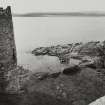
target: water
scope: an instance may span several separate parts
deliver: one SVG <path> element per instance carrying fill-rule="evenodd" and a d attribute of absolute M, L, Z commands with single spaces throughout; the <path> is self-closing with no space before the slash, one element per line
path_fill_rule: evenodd
<path fill-rule="evenodd" d="M 18 64 L 22 65 L 27 68 L 28 68 L 33 71 L 45 71 L 49 69 L 46 69 L 50 67 L 51 70 L 59 70 L 61 69 L 61 65 L 59 62 L 58 58 L 54 57 L 45 56 L 43 57 L 36 57 L 29 53 L 37 47 L 42 46 L 47 46 L 61 44 L 76 42 L 81 42 L 79 41 L 85 42 L 95 40 L 104 40 L 105 38 L 105 18 L 101 18 L 85 17 L 47 17 L 40 18 L 36 17 L 32 18 L 31 17 L 26 18 L 26 17 L 19 18 L 14 17 L 16 18 L 13 18 L 14 26 L 15 39 L 17 50 L 18 60 Z"/>
<path fill-rule="evenodd" d="M 35 56 L 29 53 L 28 53 L 22 52 L 24 53 L 19 54 L 21 53 L 18 54 L 18 59 L 20 60 L 17 62 L 25 68 L 30 70 L 34 72 L 52 72 L 61 71 L 62 67 L 60 66 L 62 66 L 59 61 L 57 57 L 47 56 L 48 55 L 44 56 Z"/>

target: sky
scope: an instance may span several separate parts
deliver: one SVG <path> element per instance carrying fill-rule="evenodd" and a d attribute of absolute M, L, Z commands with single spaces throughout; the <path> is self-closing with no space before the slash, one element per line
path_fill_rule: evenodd
<path fill-rule="evenodd" d="M 57 20 L 56 19 L 52 20 L 48 19 L 43 20 L 43 19 L 38 21 L 36 18 L 36 20 L 30 20 L 28 21 L 23 19 L 23 21 L 19 20 L 14 22 L 15 35 L 18 36 L 20 35 L 19 39 L 18 37 L 19 42 L 17 43 L 21 43 L 20 42 L 21 36 L 22 38 L 23 34 L 29 36 L 30 38 L 30 33 L 32 34 L 32 38 L 31 39 L 36 39 L 36 36 L 34 35 L 40 35 L 41 39 L 44 34 L 44 37 L 48 39 L 47 41 L 49 41 L 49 39 L 54 39 L 55 41 L 55 42 L 60 38 L 62 39 L 60 40 L 74 39 L 76 38 L 83 41 L 84 39 L 82 38 L 89 39 L 89 40 L 92 39 L 100 40 L 105 39 L 105 19 L 76 19 L 72 20 L 70 17 L 70 20 L 69 20 L 61 18 Z M 62 12 L 87 11 L 100 11 L 105 12 L 105 0 L 0 0 L 0 6 L 3 6 L 5 9 L 7 5 L 10 5 L 12 8 L 12 12 L 15 13 L 20 13 L 39 12 Z M 33 31 L 30 27 L 30 25 L 32 26 L 33 24 Z M 34 29 L 37 29 L 37 28 L 39 24 L 39 29 L 38 31 Z M 35 24 L 37 24 L 36 28 L 35 28 Z M 25 41 L 21 41 L 22 43 Z M 18 22 L 21 21 L 20 23 Z M 27 38 L 28 39 L 29 41 L 29 38 Z M 30 22 L 32 21 L 32 23 Z M 58 21 L 58 25 L 57 23 Z M 23 38 L 24 40 L 24 37 Z M 33 41 L 34 43 L 34 40 Z"/>
<path fill-rule="evenodd" d="M 3 6 L 4 8 L 8 5 L 11 5 L 12 7 L 12 12 L 15 13 L 20 13 L 35 12 L 65 12 L 80 11 L 105 11 L 105 0 L 0 0 L 0 6 Z"/>

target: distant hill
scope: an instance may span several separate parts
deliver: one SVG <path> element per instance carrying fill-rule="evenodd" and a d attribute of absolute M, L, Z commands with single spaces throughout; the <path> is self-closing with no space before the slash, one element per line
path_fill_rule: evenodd
<path fill-rule="evenodd" d="M 12 15 L 15 17 L 62 17 L 60 16 L 65 17 L 73 17 L 71 16 L 76 17 L 74 16 L 82 17 L 80 16 L 85 17 L 105 17 L 105 12 L 39 12 L 35 13 L 29 13 L 19 14 L 13 13 Z"/>

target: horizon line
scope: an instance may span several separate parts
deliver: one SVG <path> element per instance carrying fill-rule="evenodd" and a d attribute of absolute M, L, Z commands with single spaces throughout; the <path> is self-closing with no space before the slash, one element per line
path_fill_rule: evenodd
<path fill-rule="evenodd" d="M 105 12 L 34 12 L 36 13 L 32 12 L 34 13 L 12 13 L 13 17 L 105 17 Z"/>

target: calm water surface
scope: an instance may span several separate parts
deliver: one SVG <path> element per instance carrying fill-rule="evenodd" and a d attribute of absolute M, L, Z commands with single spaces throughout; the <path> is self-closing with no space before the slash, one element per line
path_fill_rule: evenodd
<path fill-rule="evenodd" d="M 85 42 L 95 40 L 104 40 L 105 38 L 105 18 L 83 17 L 85 18 L 81 17 L 46 17 L 40 18 L 36 17 L 32 18 L 15 18 L 17 17 L 13 18 L 14 26 L 15 39 L 17 50 L 18 60 L 18 64 L 22 65 L 27 68 L 34 71 L 44 71 L 48 70 L 48 67 L 51 70 L 60 70 L 62 66 L 61 65 L 59 62 L 58 58 L 54 57 L 45 56 L 35 57 L 34 55 L 30 54 L 31 51 L 37 47 L 42 46 L 47 46 L 61 44 L 76 42 L 78 41 L 78 42 L 82 41 Z"/>

